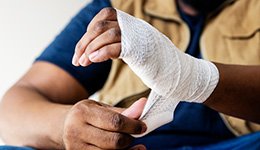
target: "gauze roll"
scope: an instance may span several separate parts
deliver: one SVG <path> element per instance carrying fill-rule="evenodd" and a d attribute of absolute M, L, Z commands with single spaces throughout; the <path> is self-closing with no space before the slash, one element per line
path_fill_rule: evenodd
<path fill-rule="evenodd" d="M 147 130 L 142 136 L 167 123 L 173 120 L 173 113 L 178 103 L 182 101 L 201 103 L 205 101 L 208 98 L 215 88 L 219 79 L 219 75 L 218 70 L 214 64 L 208 61 L 200 59 L 197 59 L 180 51 L 168 38 L 156 29 L 146 22 L 129 15 L 117 9 L 117 17 L 121 32 L 121 52 L 119 58 L 123 59 L 123 60 L 148 87 L 152 89 L 140 119 L 145 122 L 148 128 Z"/>

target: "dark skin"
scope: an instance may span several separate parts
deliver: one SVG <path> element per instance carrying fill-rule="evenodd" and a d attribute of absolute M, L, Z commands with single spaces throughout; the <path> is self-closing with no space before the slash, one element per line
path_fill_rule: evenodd
<path fill-rule="evenodd" d="M 220 75 L 220 79 L 218 84 L 216 88 L 209 98 L 204 102 L 204 104 L 219 112 L 220 112 L 254 122 L 260 123 L 260 103 L 259 99 L 260 95 L 260 75 L 260 66 L 251 66 L 231 65 L 227 65 L 218 63 L 214 63 L 217 67 L 219 71 Z M 88 31 L 82 38 L 79 42 L 76 48 L 73 63 L 75 65 L 87 66 L 93 62 L 102 62 L 109 59 L 113 59 L 117 58 L 120 54 L 121 49 L 121 45 L 120 41 L 121 39 L 120 28 L 117 22 L 116 11 L 112 8 L 106 8 L 101 11 L 92 21 L 89 26 Z M 185 7 L 185 11 L 191 15 L 197 15 L 196 11 L 189 7 Z M 183 7 L 184 3 L 180 3 L 180 6 Z"/>
<path fill-rule="evenodd" d="M 87 99 L 88 96 L 83 87 L 72 77 L 63 70 L 51 64 L 44 62 L 37 62 L 32 67 L 27 74 L 18 81 L 4 96 L 0 106 L 0 130 L 1 136 L 8 145 L 29 146 L 39 149 L 77 149 L 92 150 L 115 149 L 121 149 L 127 147 L 133 139 L 129 134 L 138 134 L 143 133 L 146 129 L 145 124 L 137 119 L 140 115 L 144 105 L 147 99 L 141 99 L 132 105 L 133 107 L 126 109 L 116 108 Z M 143 145 L 138 145 L 130 149 L 145 149 Z M 46 74 L 46 76 L 39 77 L 40 74 Z"/>
<path fill-rule="evenodd" d="M 88 92 L 70 75 L 65 71 L 55 65 L 45 62 L 36 62 L 22 78 L 11 88 L 7 91 L 0 104 L 0 134 L 7 144 L 22 146 L 29 146 L 41 149 L 82 149 L 84 150 L 121 149 L 129 145 L 131 140 L 130 134 L 144 132 L 146 128 L 143 122 L 136 120 L 142 112 L 146 99 L 141 99 L 127 110 L 120 109 L 95 102 L 88 99 Z M 236 66 L 220 64 L 216 64 L 220 72 L 220 81 L 217 87 L 205 104 L 206 105 L 221 112 L 236 116 L 259 123 L 259 112 L 260 104 L 259 100 L 260 94 L 259 90 L 260 82 L 260 66 Z M 99 17 L 89 26 L 88 30 L 96 29 L 102 32 L 90 33 L 86 33 L 76 48 L 77 55 L 73 62 L 78 63 L 78 58 L 84 53 L 88 59 L 90 53 L 99 49 L 102 56 L 97 57 L 91 61 L 87 59 L 87 63 L 100 62 L 112 58 L 117 58 L 119 54 L 115 51 L 120 47 L 119 29 L 115 16 L 115 11 L 110 9 L 104 9 L 99 13 Z M 108 31 L 114 36 L 115 41 L 105 41 L 107 46 L 99 40 L 92 40 Z M 131 149 L 146 149 L 141 144 Z M 106 19 L 110 23 L 96 23 Z M 96 37 L 91 36 L 86 34 L 92 34 Z M 91 42 L 92 48 L 89 47 Z"/>

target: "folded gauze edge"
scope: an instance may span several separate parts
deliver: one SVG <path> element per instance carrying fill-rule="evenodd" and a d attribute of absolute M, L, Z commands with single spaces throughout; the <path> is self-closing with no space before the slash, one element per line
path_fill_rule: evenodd
<path fill-rule="evenodd" d="M 218 70 L 214 64 L 205 60 L 195 58 L 182 52 L 164 35 L 145 21 L 134 17 L 119 10 L 117 10 L 117 17 L 121 32 L 121 50 L 120 57 L 141 79 L 151 90 L 148 100 L 140 118 L 147 126 L 147 131 L 141 135 L 132 135 L 138 137 L 145 135 L 159 127 L 173 120 L 173 113 L 177 105 L 181 101 L 203 103 L 208 98 L 215 88 L 219 80 L 219 74 Z"/>

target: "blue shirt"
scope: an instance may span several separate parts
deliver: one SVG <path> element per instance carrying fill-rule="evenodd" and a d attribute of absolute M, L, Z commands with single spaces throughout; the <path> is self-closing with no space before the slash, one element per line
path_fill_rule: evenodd
<path fill-rule="evenodd" d="M 149 150 L 152 149 L 158 150 L 165 149 L 171 149 L 175 147 L 201 145 L 215 143 L 235 136 L 228 130 L 217 112 L 201 104 L 188 103 L 182 102 L 177 106 L 174 116 L 174 121 L 161 127 L 144 137 L 136 139 L 133 143 L 134 144 L 140 143 L 146 145 Z M 103 8 L 111 5 L 109 0 L 94 0 L 79 12 L 66 27 L 44 51 L 35 61 L 46 61 L 54 64 L 65 70 L 80 82 L 90 94 L 92 94 L 103 86 L 108 76 L 111 66 L 111 60 L 101 63 L 95 63 L 86 68 L 80 67 L 74 67 L 71 63 L 72 56 L 74 52 L 75 45 L 86 31 L 87 26 L 93 17 Z M 199 58 L 201 57 L 198 43 L 201 31 L 203 27 L 204 20 L 204 16 L 193 17 L 185 15 L 184 13 L 180 11 L 181 16 L 186 22 L 190 28 L 191 36 L 190 42 L 186 52 L 194 56 Z"/>

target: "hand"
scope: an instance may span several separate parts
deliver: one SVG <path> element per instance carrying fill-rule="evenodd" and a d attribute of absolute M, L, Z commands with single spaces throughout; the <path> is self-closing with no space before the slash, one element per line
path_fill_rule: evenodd
<path fill-rule="evenodd" d="M 75 53 L 73 57 L 72 63 L 76 66 L 87 66 L 93 62 L 101 62 L 106 60 L 115 58 L 119 57 L 119 56 L 121 49 L 121 33 L 119 25 L 117 21 L 117 19 L 116 10 L 112 8 L 104 8 L 96 15 L 90 23 L 88 27 L 86 32 L 81 39 L 77 44 L 75 49 Z"/>
<path fill-rule="evenodd" d="M 130 108 L 126 109 L 117 108 L 113 107 L 90 100 L 84 100 L 79 102 L 72 107 L 68 114 L 64 124 L 63 140 L 65 149 L 70 150 L 75 149 L 90 150 L 113 149 L 123 149 L 129 146 L 133 138 L 130 134 L 140 134 L 146 131 L 146 126 L 142 121 L 136 120 L 140 115 L 146 102 L 146 99 L 141 99 L 133 104 Z M 138 145 L 130 149 L 145 149 L 145 147 L 141 145 Z"/>

